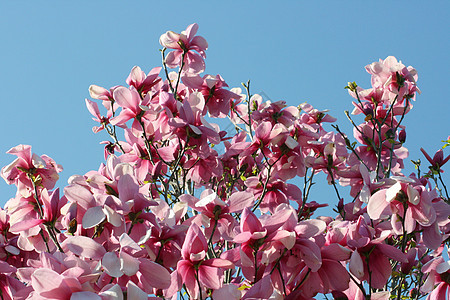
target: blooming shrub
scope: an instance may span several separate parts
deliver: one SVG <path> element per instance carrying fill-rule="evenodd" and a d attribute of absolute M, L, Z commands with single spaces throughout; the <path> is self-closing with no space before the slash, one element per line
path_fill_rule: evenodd
<path fill-rule="evenodd" d="M 352 115 L 364 117 L 359 125 L 347 114 L 354 127 L 354 142 L 335 125 L 336 119 L 306 103 L 287 107 L 284 101 L 270 102 L 251 92 L 249 82 L 231 90 L 220 75 L 203 75 L 208 44 L 203 37 L 196 35 L 199 25 L 193 24 L 181 33 L 167 32 L 161 36 L 163 66 L 154 68 L 147 74 L 138 67 L 132 69 L 124 85 L 107 89 L 93 85 L 89 89 L 92 100 L 85 100 L 96 124 L 94 132 L 106 131 L 112 140 L 105 142 L 105 162 L 95 171 L 72 176 L 64 190 L 54 189 L 61 167 L 48 156 L 33 154 L 29 145 L 18 145 L 7 152 L 18 157 L 0 172 L 6 183 L 17 185 L 17 193 L 0 212 L 0 295 L 2 299 L 295 299 L 313 299 L 321 294 L 338 299 L 445 299 L 450 294 L 450 264 L 443 252 L 448 249 L 450 226 L 449 196 L 441 176 L 442 166 L 450 159 L 439 149 L 433 158 L 421 149 L 431 166 L 429 172 L 421 174 L 420 163 L 416 161 L 417 173 L 407 176 L 402 173 L 409 152 L 404 146 L 406 134 L 402 121 L 412 108 L 418 91 L 416 69 L 405 66 L 392 56 L 365 66 L 371 77 L 371 87 L 366 90 L 351 82 L 346 88 L 354 99 Z M 310 201 L 309 196 L 315 175 L 324 172 L 328 182 L 336 190 L 336 217 L 316 217 L 315 210 L 329 204 Z M 235 125 L 236 133 L 222 131 L 213 120 L 227 118 Z M 338 185 L 350 187 L 350 198 L 340 196 Z M 303 188 L 291 183 L 294 178 L 303 178 Z M 326 131 L 326 123 L 330 123 L 336 131 Z"/>

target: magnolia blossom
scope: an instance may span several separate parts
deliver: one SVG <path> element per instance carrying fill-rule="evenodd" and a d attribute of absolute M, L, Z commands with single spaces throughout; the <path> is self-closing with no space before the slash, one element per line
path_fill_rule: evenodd
<path fill-rule="evenodd" d="M 182 281 L 186 286 L 191 296 L 196 300 L 204 287 L 215 290 L 221 288 L 221 278 L 223 275 L 223 270 L 228 269 L 233 267 L 233 264 L 227 260 L 218 258 L 206 259 L 206 253 L 208 249 L 207 242 L 205 237 L 198 226 L 194 223 L 190 227 L 186 235 L 186 238 L 182 248 L 182 258 L 177 265 L 177 271 Z"/>
<path fill-rule="evenodd" d="M 284 100 L 267 101 L 260 95 L 236 88 L 230 90 L 221 75 L 202 75 L 207 42 L 196 34 L 199 25 L 193 24 L 180 34 L 169 31 L 161 36 L 163 66 L 152 68 L 147 74 L 138 66 L 133 67 L 124 83 L 107 89 L 94 85 L 89 86 L 90 97 L 101 101 L 103 108 L 93 101 L 86 99 L 86 105 L 96 124 L 93 132 L 106 132 L 111 140 L 105 142 L 105 161 L 95 170 L 70 177 L 64 189 L 54 188 L 61 167 L 48 157 L 32 154 L 30 145 L 18 145 L 7 152 L 18 157 L 0 172 L 7 183 L 16 185 L 17 192 L 0 212 L 0 298 L 5 299 L 177 299 L 182 295 L 192 299 L 238 300 L 243 299 L 286 299 L 309 300 L 331 293 L 335 299 L 365 299 L 414 298 L 443 299 L 449 295 L 449 264 L 443 252 L 450 233 L 450 209 L 446 186 L 440 173 L 448 158 L 441 149 L 432 157 L 422 150 L 431 165 L 429 174 L 405 177 L 402 173 L 408 154 L 404 118 L 413 107 L 411 103 L 417 92 L 417 72 L 391 56 L 365 67 L 372 77 L 371 86 L 365 89 L 350 82 L 347 87 L 352 97 L 355 115 L 353 137 L 348 137 L 335 124 L 330 132 L 324 122 L 334 123 L 337 119 L 307 103 L 289 107 Z M 322 171 L 338 197 L 323 199 L 311 190 Z M 317 215 L 318 208 L 336 205 L 337 217 Z M 229 117 L 236 132 L 222 129 L 225 116 Z M 337 183 L 352 188 L 346 196 Z M 222 118 L 216 125 L 213 118 Z"/>
<path fill-rule="evenodd" d="M 165 61 L 168 67 L 173 68 L 184 64 L 184 69 L 189 73 L 197 74 L 203 72 L 205 68 L 204 58 L 206 57 L 205 52 L 208 47 L 208 44 L 204 38 L 200 36 L 195 36 L 199 26 L 195 23 L 188 26 L 187 29 L 179 34 L 172 31 L 167 32 L 160 37 L 160 44 L 164 47 L 175 50 L 169 53 L 166 58 Z"/>

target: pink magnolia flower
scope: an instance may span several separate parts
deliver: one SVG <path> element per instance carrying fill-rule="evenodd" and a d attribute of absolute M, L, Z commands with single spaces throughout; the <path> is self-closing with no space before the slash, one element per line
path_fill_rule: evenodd
<path fill-rule="evenodd" d="M 327 114 L 328 110 L 318 110 L 314 108 L 313 107 L 313 106 L 305 102 L 299 105 L 300 109 L 306 113 L 301 114 L 300 119 L 302 123 L 307 124 L 318 124 L 321 129 L 322 125 L 321 123 L 326 122 L 332 123 L 336 121 L 337 119 Z"/>
<path fill-rule="evenodd" d="M 240 232 L 234 237 L 233 241 L 241 246 L 227 253 L 223 254 L 225 258 L 234 256 L 234 261 L 240 266 L 245 277 L 255 283 L 262 278 L 268 262 L 263 252 L 271 246 L 271 242 L 279 241 L 284 245 L 289 248 L 295 238 L 293 234 L 286 231 L 279 231 L 279 229 L 292 215 L 292 210 L 288 209 L 282 209 L 276 210 L 274 214 L 270 216 L 266 215 L 260 220 L 249 208 L 245 208 L 242 213 L 240 224 Z M 261 263 L 264 258 L 265 264 Z M 256 268 L 257 272 L 255 273 Z"/>
<path fill-rule="evenodd" d="M 147 94 L 142 100 L 140 95 L 134 86 L 131 86 L 130 89 L 123 87 L 119 87 L 116 89 L 114 91 L 113 97 L 116 102 L 122 109 L 119 115 L 114 117 L 109 120 L 112 125 L 125 126 L 125 124 L 128 120 L 133 119 L 132 128 L 138 131 L 142 131 L 142 125 L 139 123 L 142 122 L 147 132 L 154 130 L 148 130 L 146 127 L 147 123 L 155 119 L 157 114 L 157 112 L 150 110 L 149 107 L 151 95 Z"/>
<path fill-rule="evenodd" d="M 17 270 L 15 267 L 10 265 L 6 262 L 0 260 L 0 295 L 2 300 L 25 299 L 28 294 L 32 291 L 32 287 L 27 287 L 21 282 L 16 278 L 15 274 Z"/>
<path fill-rule="evenodd" d="M 423 265 L 421 271 L 424 273 L 428 273 L 427 279 L 421 288 L 421 292 L 428 293 L 427 300 L 442 300 L 450 297 L 450 261 L 444 261 L 443 257 L 438 257 Z"/>
<path fill-rule="evenodd" d="M 147 75 L 137 66 L 132 68 L 132 69 L 126 81 L 130 86 L 134 86 L 140 94 L 145 95 L 149 92 L 151 88 L 161 82 L 161 78 L 158 76 L 162 68 L 160 67 L 153 68 Z"/>
<path fill-rule="evenodd" d="M 384 60 L 380 60 L 371 64 L 366 66 L 366 71 L 372 75 L 372 85 L 375 87 L 383 87 L 389 92 L 398 96 L 400 102 L 404 96 L 412 96 L 417 92 L 421 93 L 416 84 L 417 76 L 417 72 L 412 66 L 406 67 L 393 56 L 389 56 Z M 390 102 L 394 101 L 394 97 L 390 97 Z"/>
<path fill-rule="evenodd" d="M 441 170 L 441 167 L 450 160 L 450 155 L 448 155 L 445 159 L 444 157 L 442 148 L 437 151 L 436 152 L 433 158 L 431 158 L 427 152 L 422 148 L 420 148 L 421 152 L 425 155 L 426 158 L 429 162 L 431 164 L 430 169 L 434 171 L 441 172 L 443 172 L 443 170 Z"/>
<path fill-rule="evenodd" d="M 219 289 L 222 285 L 223 270 L 233 268 L 234 266 L 231 262 L 225 259 L 217 258 L 206 259 L 206 254 L 208 250 L 208 247 L 206 239 L 200 228 L 194 223 L 189 228 L 182 249 L 182 259 L 178 262 L 177 267 L 178 276 L 180 276 L 182 281 L 185 285 L 190 295 L 193 299 L 197 299 L 201 290 L 199 289 L 198 282 L 201 284 L 201 289 L 206 288 L 214 290 Z"/>
<path fill-rule="evenodd" d="M 230 101 L 233 99 L 239 99 L 240 96 L 224 88 L 228 86 L 220 75 L 213 76 L 211 75 L 206 75 L 202 78 L 198 76 L 187 76 L 183 77 L 183 82 L 185 85 L 202 93 L 205 99 L 205 106 L 212 117 L 216 117 L 223 118 L 227 116 L 229 112 L 230 108 Z M 204 110 L 203 114 L 206 114 L 206 110 Z"/>
<path fill-rule="evenodd" d="M 204 58 L 206 57 L 205 52 L 208 47 L 206 40 L 200 36 L 195 36 L 199 26 L 195 23 L 188 26 L 187 29 L 179 34 L 172 31 L 168 31 L 160 37 L 160 44 L 164 47 L 176 50 L 169 53 L 166 58 L 165 61 L 168 67 L 173 68 L 180 66 L 184 63 L 184 70 L 189 73 L 196 74 L 203 72 L 205 68 Z"/>
<path fill-rule="evenodd" d="M 172 118 L 167 122 L 173 129 L 174 134 L 184 141 L 190 139 L 190 144 L 196 143 L 201 148 L 207 148 L 199 145 L 205 145 L 208 141 L 215 144 L 220 144 L 220 136 L 216 128 L 213 127 L 210 123 L 206 121 L 202 115 L 202 111 L 203 107 L 199 108 L 195 104 L 203 101 L 203 96 L 199 93 L 193 94 L 189 97 L 192 103 L 187 100 L 182 103 L 177 102 L 177 104 L 179 115 Z M 210 152 L 206 150 L 205 153 Z"/>
<path fill-rule="evenodd" d="M 91 130 L 95 133 L 97 133 L 104 129 L 107 124 L 109 124 L 109 121 L 112 115 L 112 111 L 108 111 L 108 113 L 106 117 L 101 115 L 98 107 L 97 103 L 87 99 L 85 99 L 86 105 L 90 113 L 94 116 L 92 119 L 100 124 L 100 126 L 94 126 Z"/>
<path fill-rule="evenodd" d="M 385 285 L 392 272 L 391 264 L 388 258 L 405 263 L 408 261 L 406 255 L 399 249 L 384 243 L 385 239 L 389 236 L 390 232 L 385 230 L 378 233 L 375 229 L 368 225 L 361 215 L 356 223 L 351 224 L 347 236 L 347 245 L 354 250 L 350 258 L 349 265 L 350 272 L 358 279 L 362 281 L 369 280 L 369 269 L 371 273 L 369 285 L 373 288 L 382 289 Z"/>
<path fill-rule="evenodd" d="M 1 177 L 3 177 L 7 184 L 13 184 L 17 185 L 19 193 L 26 197 L 30 196 L 34 192 L 33 183 L 38 186 L 41 186 L 49 190 L 53 189 L 57 180 L 59 179 L 58 173 L 62 171 L 62 167 L 54 162 L 55 161 L 46 155 L 39 156 L 31 152 L 31 146 L 27 145 L 19 145 L 10 149 L 6 153 L 18 156 L 13 162 L 1 169 Z"/>
<path fill-rule="evenodd" d="M 367 211 L 370 217 L 375 220 L 391 218 L 392 227 L 397 234 L 403 234 L 404 229 L 406 233 L 410 233 L 414 231 L 417 223 L 423 226 L 427 227 L 434 223 L 436 219 L 436 212 L 432 204 L 432 200 L 436 197 L 433 191 L 429 191 L 422 185 L 413 186 L 410 178 L 403 178 L 401 177 L 397 179 L 396 183 L 387 189 L 382 189 L 378 191 L 371 196 L 367 207 Z"/>
<path fill-rule="evenodd" d="M 226 201 L 226 202 L 218 198 L 217 194 L 212 189 L 207 189 L 200 195 L 200 200 L 190 195 L 186 194 L 179 197 L 180 200 L 186 202 L 193 209 L 201 213 L 191 219 L 191 221 L 204 226 L 206 236 L 212 237 L 212 241 L 215 242 L 221 238 L 229 239 L 235 226 L 236 220 L 231 214 L 242 211 L 246 207 L 250 207 L 254 201 L 254 197 L 252 193 L 245 191 L 234 192 Z"/>
<path fill-rule="evenodd" d="M 266 213 L 267 211 L 274 212 L 279 205 L 283 203 L 289 204 L 290 199 L 291 200 L 301 204 L 302 192 L 296 185 L 288 183 L 282 180 L 278 179 L 270 179 L 268 180 L 262 176 L 262 178 L 258 178 L 256 176 L 248 177 L 244 184 L 248 187 L 248 191 L 252 192 L 256 200 L 263 196 L 260 208 L 263 213 Z M 261 182 L 265 182 L 267 181 L 265 194 L 263 194 L 264 186 Z"/>

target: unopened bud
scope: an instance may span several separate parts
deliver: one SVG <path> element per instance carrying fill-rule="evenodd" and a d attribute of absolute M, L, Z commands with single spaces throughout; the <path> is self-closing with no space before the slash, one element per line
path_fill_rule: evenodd
<path fill-rule="evenodd" d="M 356 91 L 357 85 L 355 82 L 348 82 L 348 84 L 345 88 L 345 89 L 349 89 L 350 91 L 354 92 Z"/>
<path fill-rule="evenodd" d="M 399 138 L 398 136 L 400 143 L 404 144 L 402 143 L 405 143 L 406 139 L 406 131 L 403 129 L 402 129 L 399 134 Z"/>

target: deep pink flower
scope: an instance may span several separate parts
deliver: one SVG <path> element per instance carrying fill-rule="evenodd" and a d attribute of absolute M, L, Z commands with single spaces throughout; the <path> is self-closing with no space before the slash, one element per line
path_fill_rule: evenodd
<path fill-rule="evenodd" d="M 204 287 L 215 290 L 218 289 L 222 286 L 222 282 L 221 278 L 223 274 L 223 270 L 232 268 L 235 266 L 229 261 L 224 259 L 216 258 L 206 259 L 206 254 L 208 250 L 208 247 L 206 239 L 200 228 L 194 223 L 189 228 L 182 249 L 182 258 L 177 265 L 177 271 L 192 298 L 196 300 L 200 292 L 197 280 L 200 282 L 202 290 Z"/>
<path fill-rule="evenodd" d="M 371 273 L 371 288 L 382 289 L 385 285 L 392 272 L 391 264 L 388 258 L 401 262 L 408 262 L 406 255 L 399 249 L 384 243 L 385 239 L 389 236 L 389 231 L 382 231 L 378 236 L 375 229 L 368 225 L 363 217 L 359 217 L 358 221 L 350 225 L 349 231 L 347 235 L 347 245 L 354 250 L 350 258 L 349 267 L 350 272 L 358 279 L 362 281 L 369 279 L 369 269 Z"/>
<path fill-rule="evenodd" d="M 422 185 L 413 186 L 411 182 L 412 178 L 400 178 L 397 179 L 396 183 L 387 189 L 382 189 L 378 191 L 371 196 L 367 207 L 367 211 L 370 217 L 375 220 L 391 218 L 392 227 L 397 234 L 403 234 L 403 229 L 407 233 L 413 232 L 416 227 L 416 222 L 423 226 L 427 227 L 434 223 L 436 219 L 436 212 L 432 204 L 432 200 L 436 198 L 435 191 L 429 191 Z M 404 229 L 402 225 L 404 223 Z"/>
<path fill-rule="evenodd" d="M 433 158 L 431 158 L 429 154 L 422 148 L 420 148 L 421 152 L 425 155 L 426 158 L 429 162 L 431 164 L 430 169 L 434 170 L 438 172 L 443 172 L 443 170 L 441 170 L 441 167 L 450 160 L 450 155 L 448 155 L 445 159 L 444 157 L 442 148 L 437 151 L 436 152 Z"/>

